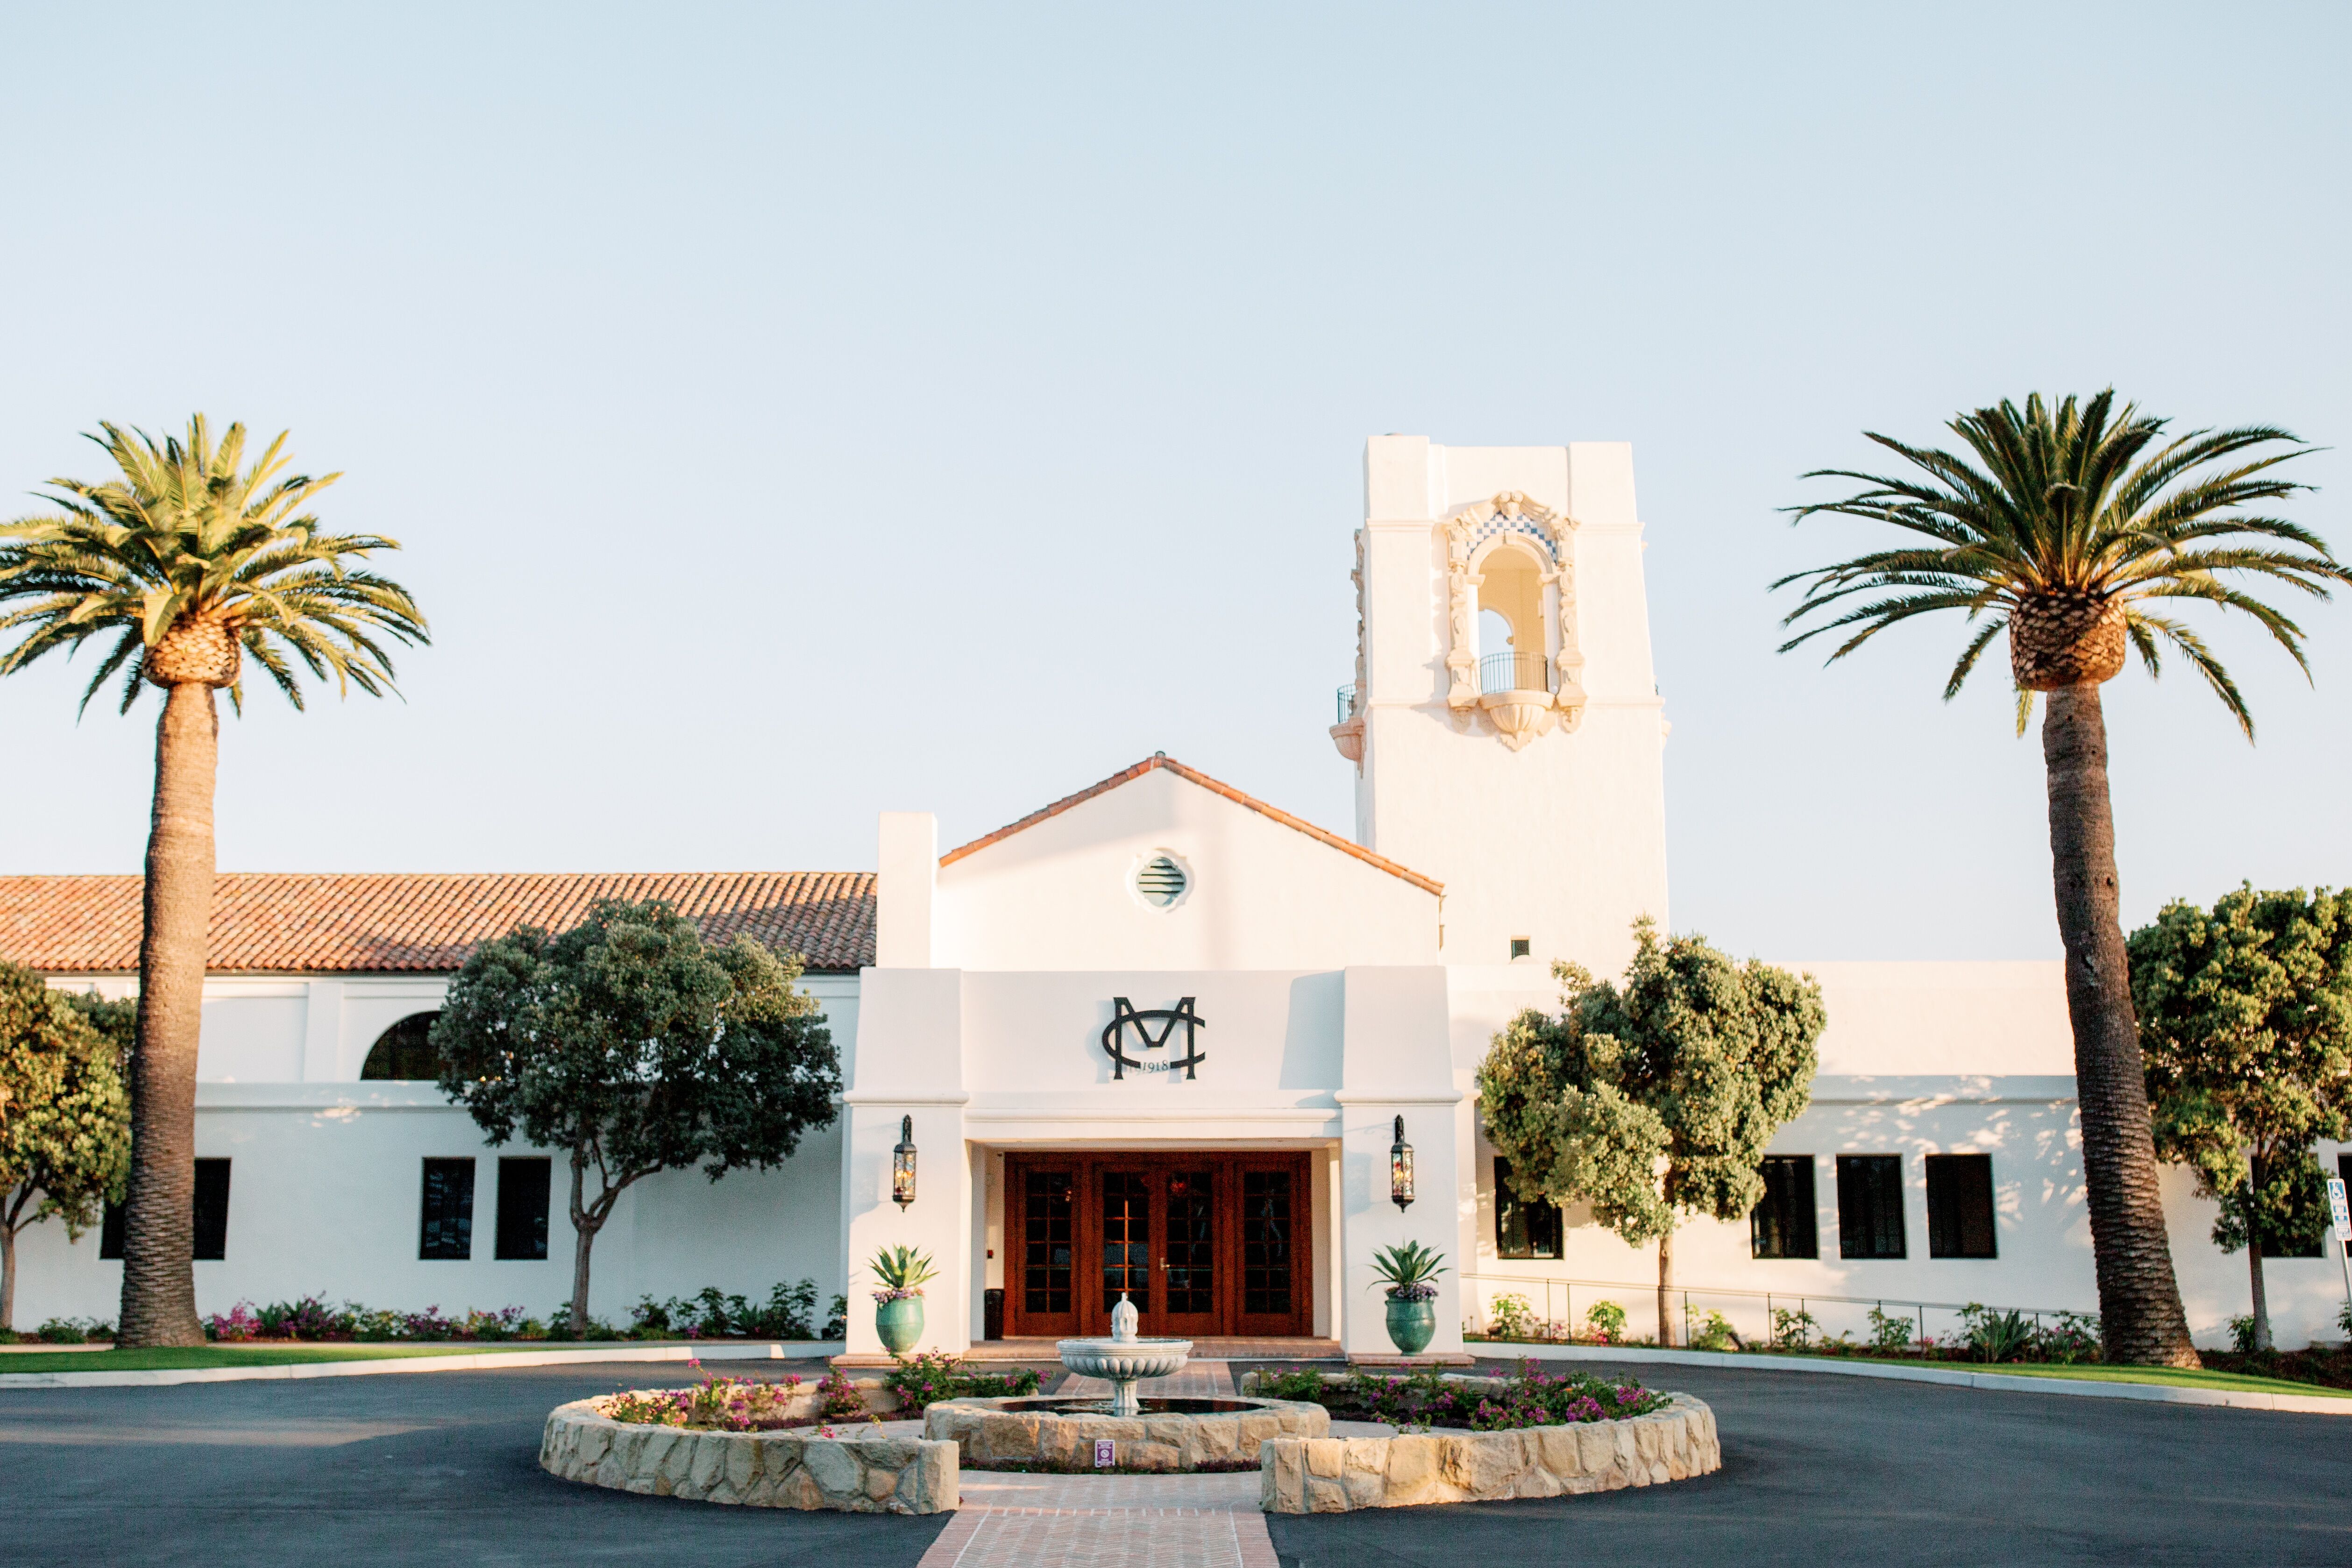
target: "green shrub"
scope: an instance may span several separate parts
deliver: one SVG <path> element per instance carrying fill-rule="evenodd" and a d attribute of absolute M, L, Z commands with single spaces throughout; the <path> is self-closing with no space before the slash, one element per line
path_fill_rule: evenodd
<path fill-rule="evenodd" d="M 1705 1315 L 1704 1321 L 1696 1323 L 1688 1336 L 1691 1348 L 1709 1352 L 1720 1352 L 1734 1348 L 1738 1343 L 1738 1337 L 1733 1325 L 1719 1311 L 1709 1310 Z"/>
<path fill-rule="evenodd" d="M 1488 1305 L 1489 1333 L 1492 1338 L 1511 1340 L 1533 1338 L 1535 1319 L 1532 1308 L 1527 1297 L 1517 1294 L 1503 1294 L 1492 1298 Z"/>
<path fill-rule="evenodd" d="M 1869 1313 L 1870 1333 L 1870 1349 L 1881 1354 L 1900 1354 L 1911 1349 L 1916 1323 L 1909 1316 L 1890 1316 L 1875 1306 Z"/>
<path fill-rule="evenodd" d="M 884 1379 L 885 1385 L 899 1394 L 902 1404 L 922 1409 L 938 1401 L 960 1398 L 1022 1397 L 1037 1393 L 1040 1385 L 1039 1375 L 1033 1369 L 1018 1368 L 1008 1374 L 976 1373 L 968 1369 L 959 1357 L 945 1353 L 920 1353 L 899 1359 Z"/>
<path fill-rule="evenodd" d="M 1822 1336 L 1821 1323 L 1808 1312 L 1801 1309 L 1775 1308 L 1771 1310 L 1772 1337 L 1776 1344 L 1801 1349 L 1814 1344 Z"/>
<path fill-rule="evenodd" d="M 1595 1338 L 1605 1343 L 1618 1343 L 1623 1341 L 1627 1318 L 1626 1310 L 1621 1305 L 1610 1300 L 1593 1302 L 1587 1310 L 1586 1318 L 1588 1328 Z"/>
<path fill-rule="evenodd" d="M 1969 1303 L 1961 1310 L 1964 1337 L 1976 1358 L 1990 1363 L 2022 1361 L 2034 1346 L 2035 1333 L 2032 1322 L 2020 1311 L 1997 1312 L 1977 1303 Z"/>

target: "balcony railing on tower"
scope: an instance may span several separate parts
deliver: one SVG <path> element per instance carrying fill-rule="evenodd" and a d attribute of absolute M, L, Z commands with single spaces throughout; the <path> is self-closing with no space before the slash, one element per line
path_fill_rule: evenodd
<path fill-rule="evenodd" d="M 1480 693 L 1492 694 L 1509 691 L 1552 692 L 1550 660 L 1543 653 L 1513 650 L 1484 655 L 1479 661 Z"/>
<path fill-rule="evenodd" d="M 1346 725 L 1355 715 L 1357 705 L 1357 687 L 1353 683 L 1339 686 L 1336 693 L 1337 707 L 1336 725 Z"/>

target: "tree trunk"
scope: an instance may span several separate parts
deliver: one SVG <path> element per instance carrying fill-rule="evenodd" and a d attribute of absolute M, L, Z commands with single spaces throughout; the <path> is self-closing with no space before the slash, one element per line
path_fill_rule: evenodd
<path fill-rule="evenodd" d="M 0 1221 L 0 1335 L 13 1333 L 13 1316 L 16 1282 L 16 1231 L 13 1225 Z"/>
<path fill-rule="evenodd" d="M 2249 1260 L 2251 1308 L 2253 1322 L 2253 1349 L 2259 1352 L 2273 1349 L 2273 1340 L 2267 1301 L 2259 1219 L 2260 1189 L 2254 1178 L 2258 1167 L 2250 1155 L 2247 1218 L 2247 1255 Z"/>
<path fill-rule="evenodd" d="M 212 687 L 192 682 L 170 687 L 157 731 L 155 787 L 145 872 L 136 1047 L 131 1061 L 132 1156 L 125 1197 L 125 1242 L 118 1343 L 129 1347 L 202 1344 L 205 1338 L 196 1314 L 193 1272 L 194 1087 L 210 907 L 215 880 L 214 798 L 217 751 L 217 720 Z"/>
<path fill-rule="evenodd" d="M 572 1179 L 570 1212 L 575 1236 L 573 1283 L 570 1309 L 572 1330 L 576 1340 L 587 1338 L 588 1307 L 592 1248 L 602 1218 L 591 1218 L 583 1200 L 586 1157 L 583 1150 L 575 1147 L 572 1156 Z"/>
<path fill-rule="evenodd" d="M 1676 1321 L 1670 1303 L 1673 1281 L 1673 1249 L 1674 1234 L 1671 1229 L 1660 1238 L 1658 1245 L 1658 1274 L 1656 1301 L 1657 1322 L 1657 1343 L 1663 1347 L 1673 1347 L 1680 1342 L 1675 1327 Z"/>
<path fill-rule="evenodd" d="M 2195 1367 L 2201 1364 L 2189 1337 L 2168 1246 L 2120 916 L 2103 713 L 2095 682 L 2048 691 L 2042 732 L 2057 917 L 2064 950 L 2067 996 L 2074 1039 L 2084 1166 L 2105 1356 L 2109 1362 Z"/>

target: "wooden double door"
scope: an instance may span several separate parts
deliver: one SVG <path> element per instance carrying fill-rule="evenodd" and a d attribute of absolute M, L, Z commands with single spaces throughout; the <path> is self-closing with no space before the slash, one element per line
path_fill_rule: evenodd
<path fill-rule="evenodd" d="M 1124 1293 L 1139 1310 L 1141 1334 L 1185 1336 L 1300 1336 L 1311 1333 L 1313 1274 L 1308 1155 L 1301 1152 L 1014 1155 L 1007 1155 L 1004 1203 L 1007 1250 L 1005 1333 L 1011 1337 L 1108 1334 L 1110 1310 Z"/>

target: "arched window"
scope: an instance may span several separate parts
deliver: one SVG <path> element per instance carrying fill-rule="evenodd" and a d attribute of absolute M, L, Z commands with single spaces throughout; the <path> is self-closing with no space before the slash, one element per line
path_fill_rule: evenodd
<path fill-rule="evenodd" d="M 1549 691 L 1550 684 L 1543 602 L 1541 566 L 1532 552 L 1508 540 L 1488 551 L 1480 563 L 1477 591 L 1479 675 L 1482 693 L 1513 690 Z"/>
<path fill-rule="evenodd" d="M 363 1080 L 433 1080 L 438 1076 L 438 1061 L 428 1039 L 438 1012 L 419 1012 L 400 1019 L 379 1037 L 366 1058 L 360 1076 Z"/>

